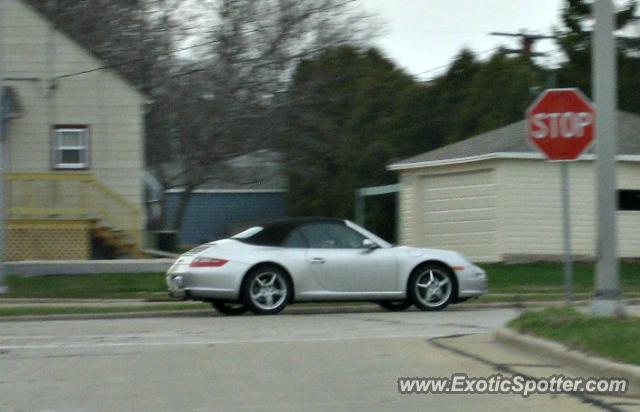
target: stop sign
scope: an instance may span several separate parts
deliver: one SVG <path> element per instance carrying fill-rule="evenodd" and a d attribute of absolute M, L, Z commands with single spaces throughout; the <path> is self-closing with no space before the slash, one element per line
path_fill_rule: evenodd
<path fill-rule="evenodd" d="M 527 138 L 535 146 L 550 160 L 575 160 L 587 149 L 594 139 L 595 135 L 595 113 L 590 101 L 578 89 L 573 88 L 569 89 L 546 89 L 527 110 Z"/>

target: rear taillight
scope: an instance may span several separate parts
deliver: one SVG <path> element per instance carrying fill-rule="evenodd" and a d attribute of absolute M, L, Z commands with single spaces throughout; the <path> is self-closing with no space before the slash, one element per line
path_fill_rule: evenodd
<path fill-rule="evenodd" d="M 202 267 L 220 267 L 226 264 L 228 260 L 223 259 L 203 257 L 200 257 L 195 259 L 190 263 L 190 267 L 197 267 L 195 268 Z"/>

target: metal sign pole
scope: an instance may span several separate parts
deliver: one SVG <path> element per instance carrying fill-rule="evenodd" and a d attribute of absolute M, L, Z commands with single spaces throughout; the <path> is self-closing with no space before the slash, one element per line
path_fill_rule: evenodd
<path fill-rule="evenodd" d="M 616 201 L 617 187 L 615 166 L 617 125 L 616 63 L 615 57 L 616 47 L 613 34 L 614 26 L 614 8 L 611 0 L 599 0 L 594 2 L 595 24 L 593 38 L 593 86 L 598 117 L 596 124 L 597 142 L 596 146 L 597 208 L 598 225 L 597 242 L 596 291 L 591 307 L 594 315 L 603 316 L 613 316 L 623 313 L 624 309 L 620 294 L 617 255 Z"/>
<path fill-rule="evenodd" d="M 572 257 L 571 234 L 570 198 L 569 165 L 568 160 L 560 162 L 561 174 L 563 221 L 564 262 L 563 267 L 565 292 L 566 302 L 567 306 L 571 306 L 573 301 L 573 264 Z"/>

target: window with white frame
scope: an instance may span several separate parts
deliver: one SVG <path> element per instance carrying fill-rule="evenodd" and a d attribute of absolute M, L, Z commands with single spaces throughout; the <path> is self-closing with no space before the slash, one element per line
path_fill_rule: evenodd
<path fill-rule="evenodd" d="M 54 129 L 53 144 L 53 166 L 57 169 L 85 169 L 89 167 L 89 137 L 88 128 L 84 126 L 79 126 L 65 127 L 59 126 Z"/>

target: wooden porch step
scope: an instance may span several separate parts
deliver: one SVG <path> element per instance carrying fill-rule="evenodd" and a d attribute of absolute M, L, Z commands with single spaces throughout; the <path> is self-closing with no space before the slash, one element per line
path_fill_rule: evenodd
<path fill-rule="evenodd" d="M 120 253 L 124 253 L 134 257 L 141 258 L 146 256 L 146 255 L 135 242 L 128 232 L 114 228 L 102 221 L 97 221 L 93 223 L 92 234 L 107 245 L 114 248 Z"/>

